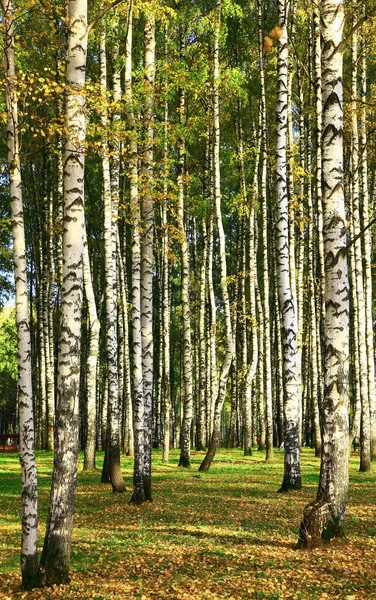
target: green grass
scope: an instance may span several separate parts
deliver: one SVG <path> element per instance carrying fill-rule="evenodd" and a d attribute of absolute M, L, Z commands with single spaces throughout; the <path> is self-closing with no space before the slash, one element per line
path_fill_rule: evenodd
<path fill-rule="evenodd" d="M 219 599 L 262 600 L 294 599 L 311 600 L 333 598 L 359 600 L 376 598 L 376 539 L 376 474 L 358 472 L 358 456 L 354 455 L 351 460 L 346 544 L 334 542 L 314 551 L 295 551 L 299 526 L 304 506 L 315 498 L 320 463 L 309 449 L 302 451 L 303 490 L 286 494 L 277 494 L 283 476 L 283 454 L 277 450 L 275 460 L 264 462 L 262 453 L 255 451 L 253 457 L 243 457 L 241 450 L 220 450 L 210 472 L 198 474 L 197 469 L 204 454 L 192 452 L 192 470 L 178 469 L 178 451 L 172 451 L 169 465 L 162 465 L 160 451 L 155 452 L 153 458 L 153 503 L 137 507 L 128 504 L 132 482 L 132 460 L 123 456 L 122 467 L 128 490 L 124 495 L 112 494 L 110 485 L 100 485 L 100 471 L 84 473 L 80 456 L 75 523 L 72 546 L 71 569 L 72 580 L 69 585 L 25 593 L 20 590 L 19 558 L 20 536 L 20 467 L 17 455 L 0 454 L 0 598 L 85 599 L 93 598 L 105 600 L 126 598 L 144 600 L 166 598 L 201 600 Z M 48 504 L 52 464 L 52 453 L 37 452 L 40 511 L 39 540 L 42 547 Z M 103 454 L 99 452 L 97 463 L 101 467 Z"/>

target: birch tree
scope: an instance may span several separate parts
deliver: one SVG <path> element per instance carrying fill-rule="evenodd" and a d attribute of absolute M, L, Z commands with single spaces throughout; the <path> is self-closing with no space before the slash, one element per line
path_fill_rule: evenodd
<path fill-rule="evenodd" d="M 111 175 L 107 134 L 108 124 L 108 118 L 106 104 L 107 81 L 106 54 L 106 36 L 105 23 L 102 23 L 100 50 L 101 84 L 103 99 L 103 107 L 101 116 L 102 130 L 102 160 L 103 182 L 104 222 L 105 283 L 106 315 L 106 344 L 108 399 L 108 420 L 109 430 L 106 443 L 106 451 L 108 455 L 110 471 L 110 477 L 113 491 L 120 493 L 126 491 L 120 468 L 120 416 L 118 390 L 118 360 L 117 337 L 117 271 L 116 267 L 117 227 L 117 203 L 118 185 L 116 187 L 116 182 L 111 185 Z M 117 190 L 114 195 L 111 190 L 115 186 Z M 112 152 L 114 161 L 117 152 Z"/>
<path fill-rule="evenodd" d="M 21 566 L 22 584 L 25 589 L 31 589 L 40 585 L 37 544 L 38 530 L 38 496 L 37 475 L 34 448 L 34 424 L 31 361 L 31 344 L 29 322 L 25 235 L 20 158 L 17 92 L 15 77 L 15 48 L 14 9 L 11 0 L 2 0 L 3 22 L 2 22 L 5 58 L 6 78 L 7 156 L 11 204 L 16 316 L 18 359 L 18 378 L 17 389 L 19 408 L 20 434 L 20 458 L 22 474 L 22 519 Z"/>
<path fill-rule="evenodd" d="M 278 7 L 280 34 L 279 39 L 277 94 L 277 138 L 276 161 L 277 213 L 277 243 L 278 289 L 282 326 L 284 398 L 284 432 L 285 436 L 284 453 L 284 476 L 280 492 L 301 488 L 299 437 L 299 388 L 297 376 L 297 307 L 291 284 L 289 246 L 288 188 L 287 173 L 287 159 L 286 148 L 287 142 L 288 82 L 288 59 L 289 55 L 287 27 L 289 4 L 279 1 Z"/>
<path fill-rule="evenodd" d="M 323 108 L 322 119 L 323 227 L 325 262 L 325 293 L 324 364 L 324 396 L 322 404 L 322 454 L 319 484 L 316 501 L 306 507 L 300 530 L 300 545 L 315 544 L 320 540 L 323 533 L 328 537 L 342 536 L 346 510 L 348 490 L 348 416 L 349 394 L 348 380 L 349 360 L 349 289 L 347 255 L 346 222 L 343 180 L 343 100 L 342 61 L 343 55 L 342 36 L 344 21 L 344 8 L 341 0 L 323 0 L 321 6 L 322 70 Z"/>
<path fill-rule="evenodd" d="M 66 129 L 64 171 L 63 265 L 61 299 L 61 313 L 58 364 L 54 466 L 48 517 L 41 563 L 46 585 L 61 584 L 69 581 L 70 552 L 74 513 L 78 450 L 79 416 L 79 404 L 81 320 L 83 288 L 83 270 L 82 265 L 84 230 L 84 149 L 86 122 L 85 117 L 85 99 L 84 95 L 87 48 L 87 0 L 69 0 L 67 13 L 68 41 L 66 65 L 66 106 L 65 123 Z"/>
<path fill-rule="evenodd" d="M 181 385 L 184 389 L 183 421 L 182 424 L 180 444 L 181 449 L 179 465 L 186 468 L 190 468 L 190 448 L 191 428 L 193 413 L 192 351 L 191 336 L 190 291 L 190 274 L 189 249 L 184 216 L 184 205 L 185 187 L 184 183 L 185 169 L 185 147 L 183 138 L 179 139 L 178 183 L 178 197 L 177 218 L 180 238 L 181 252 L 181 292 L 182 314 L 182 341 L 183 345 L 182 352 L 182 381 Z M 180 90 L 179 111 L 179 119 L 181 126 L 185 121 L 185 90 Z M 181 52 L 184 48 L 184 41 L 181 39 Z"/>
<path fill-rule="evenodd" d="M 225 245 L 225 238 L 222 219 L 221 202 L 220 169 L 220 158 L 219 154 L 220 146 L 219 91 L 219 39 L 221 16 L 221 1 L 218 0 L 215 17 L 214 36 L 213 111 L 214 134 L 213 153 L 214 185 L 215 209 L 218 229 L 220 264 L 220 277 L 222 298 L 224 307 L 226 350 L 222 365 L 214 411 L 213 424 L 209 446 L 207 453 L 199 468 L 200 471 L 207 471 L 210 467 L 215 455 L 219 440 L 220 428 L 220 419 L 224 401 L 227 383 L 233 355 L 233 349 L 234 345 L 230 309 L 230 303 L 227 282 L 227 271 Z"/>

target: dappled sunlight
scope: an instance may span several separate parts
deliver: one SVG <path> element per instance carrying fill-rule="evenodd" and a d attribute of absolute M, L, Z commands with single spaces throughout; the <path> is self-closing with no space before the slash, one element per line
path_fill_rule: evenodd
<path fill-rule="evenodd" d="M 236 462 L 240 451 L 224 451 L 229 460 L 217 472 L 214 468 L 199 477 L 196 471 L 178 469 L 175 461 L 167 465 L 158 464 L 159 454 L 155 457 L 153 502 L 139 507 L 128 504 L 131 486 L 128 476 L 131 472 L 131 460 L 122 458 L 128 491 L 123 494 L 112 494 L 110 486 L 100 484 L 100 471 L 79 473 L 72 547 L 72 579 L 71 584 L 22 594 L 20 590 L 19 562 L 20 512 L 13 495 L 18 492 L 20 472 L 13 464 L 3 465 L 10 483 L 9 495 L 4 494 L 3 512 L 0 527 L 2 562 L 0 598 L 56 600 L 75 599 L 129 600 L 154 599 L 220 600 L 231 597 L 238 600 L 279 599 L 311 600 L 323 598 L 337 598 L 341 600 L 352 595 L 358 600 L 375 598 L 376 540 L 375 498 L 369 493 L 370 485 L 375 486 L 376 476 L 373 472 L 366 474 L 367 482 L 363 486 L 362 474 L 358 474 L 358 457 L 352 457 L 350 477 L 350 501 L 347 513 L 347 542 L 341 543 L 333 542 L 311 551 L 295 550 L 303 508 L 315 496 L 319 463 L 306 448 L 303 452 L 303 489 L 289 494 L 278 494 L 276 489 L 283 470 L 282 454 L 270 465 L 248 456 L 246 461 Z M 42 546 L 48 495 L 44 489 L 41 497 L 39 537 Z M 45 469 L 52 458 L 45 455 L 40 459 Z M 103 460 L 100 452 L 97 463 Z"/>

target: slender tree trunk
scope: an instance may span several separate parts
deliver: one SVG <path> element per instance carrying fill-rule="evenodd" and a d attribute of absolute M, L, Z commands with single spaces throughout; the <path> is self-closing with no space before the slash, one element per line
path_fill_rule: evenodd
<path fill-rule="evenodd" d="M 84 231 L 84 181 L 85 99 L 82 93 L 85 85 L 87 42 L 87 7 L 86 0 L 70 0 L 68 4 L 68 44 L 66 78 L 66 128 L 64 174 L 64 221 L 62 298 L 58 363 L 56 417 L 54 465 L 49 512 L 41 563 L 45 573 L 45 581 L 47 585 L 67 583 L 69 579 L 70 551 L 74 512 L 77 468 L 79 423 L 79 387 L 81 354 L 80 347 L 83 286 L 82 263 Z"/>
<path fill-rule="evenodd" d="M 315 219 L 312 192 L 312 186 L 311 179 L 308 177 L 307 184 L 308 232 L 308 250 L 307 254 L 308 268 L 308 284 L 309 306 L 310 335 L 309 352 L 311 369 L 310 370 L 310 400 L 312 408 L 315 446 L 315 456 L 321 457 L 321 436 L 319 416 L 319 407 L 318 398 L 319 392 L 318 385 L 319 377 L 317 349 L 319 334 L 319 321 L 316 309 L 317 303 L 315 279 L 315 268 L 316 258 L 315 247 L 314 224 Z M 312 140 L 310 123 L 308 121 L 307 132 L 307 164 L 306 169 L 309 174 L 312 169 L 312 159 L 311 152 Z M 311 99 L 311 93 L 308 98 Z"/>
<path fill-rule="evenodd" d="M 217 395 L 214 412 L 213 427 L 208 451 L 204 459 L 199 468 L 200 471 L 207 471 L 210 467 L 214 458 L 219 441 L 220 429 L 220 422 L 227 384 L 228 377 L 231 365 L 233 354 L 233 338 L 230 309 L 230 303 L 227 284 L 227 270 L 226 261 L 225 238 L 222 220 L 221 204 L 220 171 L 219 149 L 220 143 L 219 114 L 219 40 L 220 26 L 221 0 L 217 1 L 217 10 L 214 34 L 214 81 L 213 85 L 214 139 L 214 182 L 215 202 L 219 242 L 221 288 L 222 298 L 224 309 L 225 331 L 225 340 L 226 350 L 222 365 Z"/>
<path fill-rule="evenodd" d="M 180 443 L 181 450 L 180 455 L 179 466 L 189 468 L 190 466 L 190 442 L 193 413 L 192 351 L 191 334 L 190 293 L 190 275 L 189 252 L 188 242 L 184 220 L 184 181 L 185 147 L 184 141 L 181 137 L 179 141 L 178 198 L 177 219 L 180 238 L 181 256 L 181 294 L 182 316 L 182 376 L 181 387 L 184 388 L 184 404 L 182 405 L 183 415 Z M 180 125 L 184 122 L 185 106 L 185 93 L 183 89 L 180 92 L 179 113 Z M 182 41 L 180 46 L 184 47 Z"/>
<path fill-rule="evenodd" d="M 19 407 L 20 447 L 20 457 L 22 476 L 22 517 L 21 564 L 22 586 L 28 590 L 40 585 L 37 544 L 38 530 L 38 500 L 37 477 L 34 448 L 34 425 L 31 360 L 31 343 L 29 323 L 26 254 L 20 158 L 19 153 L 18 112 L 17 94 L 15 78 L 15 57 L 14 10 L 11 0 L 2 0 L 3 20 L 2 24 L 7 78 L 5 87 L 6 95 L 7 125 L 7 156 L 10 188 L 14 270 L 18 360 L 18 373 L 17 392 Z"/>
<path fill-rule="evenodd" d="M 124 371 L 125 424 L 124 425 L 124 450 L 127 456 L 134 456 L 134 443 L 133 420 L 132 392 L 131 385 L 131 365 L 129 347 L 129 329 L 128 306 L 128 298 L 127 287 L 125 277 L 125 269 L 122 255 L 120 251 L 120 241 L 118 238 L 118 252 L 119 274 L 119 294 L 122 310 L 121 310 L 123 325 L 123 349 Z"/>
<path fill-rule="evenodd" d="M 354 287 L 356 296 L 354 300 L 357 305 L 357 319 L 355 323 L 356 345 L 359 358 L 359 375 L 361 410 L 360 460 L 360 471 L 368 471 L 371 467 L 370 424 L 370 415 L 368 385 L 368 368 L 366 338 L 366 310 L 363 277 L 363 261 L 361 240 L 359 236 L 360 230 L 360 211 L 359 206 L 360 202 L 359 187 L 359 136 L 357 111 L 358 55 L 358 34 L 355 30 L 352 36 L 352 53 L 351 112 L 351 135 L 352 139 L 351 152 L 352 187 L 351 191 L 352 203 L 353 235 L 357 238 L 354 245 Z M 357 13 L 354 5 L 355 15 Z"/>
<path fill-rule="evenodd" d="M 209 298 L 210 314 L 210 324 L 208 340 L 208 364 L 209 368 L 208 379 L 210 383 L 210 392 L 207 398 L 207 409 L 206 430 L 207 442 L 209 444 L 213 423 L 214 406 L 218 391 L 217 366 L 216 339 L 217 318 L 216 311 L 216 303 L 214 290 L 213 269 L 214 233 L 213 215 L 210 214 L 208 232 L 208 254 L 207 281 Z M 212 199 L 212 194 L 209 195 Z"/>
<path fill-rule="evenodd" d="M 153 14 L 147 16 L 144 27 L 145 69 L 145 85 L 147 94 L 145 112 L 145 132 L 146 138 L 143 155 L 143 160 L 141 170 L 143 177 L 143 194 L 141 202 L 141 213 L 143 224 L 141 274 L 141 295 L 142 357 L 144 392 L 144 442 L 145 446 L 144 461 L 144 480 L 145 500 L 151 501 L 151 464 L 152 442 L 152 409 L 153 387 L 153 248 L 154 226 L 154 211 L 152 194 L 153 166 L 154 114 L 154 103 L 155 53 L 155 19 Z"/>
<path fill-rule="evenodd" d="M 136 124 L 133 106 L 132 75 L 132 35 L 133 31 L 132 4 L 130 2 L 126 43 L 125 66 L 125 99 L 127 120 L 131 134 L 129 167 L 130 189 L 131 235 L 132 269 L 132 343 L 134 411 L 134 463 L 133 494 L 130 501 L 139 504 L 145 501 L 145 493 L 143 477 L 144 467 L 144 399 L 142 361 L 141 310 L 141 221 L 140 202 L 138 186 L 138 145 L 136 135 Z"/>
<path fill-rule="evenodd" d="M 263 281 L 264 295 L 263 299 L 264 317 L 264 359 L 266 413 L 267 424 L 266 441 L 266 459 L 273 459 L 273 421 L 271 363 L 270 326 L 269 258 L 268 239 L 267 173 L 266 105 L 265 82 L 265 68 L 263 52 L 262 21 L 262 7 L 261 0 L 258 0 L 259 48 L 261 105 L 260 109 L 261 115 L 261 187 L 262 219 Z"/>
<path fill-rule="evenodd" d="M 199 322 L 199 375 L 197 431 L 197 450 L 203 451 L 206 445 L 205 424 L 205 416 L 207 381 L 209 379 L 207 373 L 207 354 L 206 352 L 207 346 L 205 320 L 206 314 L 206 298 L 207 288 L 206 284 L 207 278 L 207 229 L 205 219 L 202 220 L 202 238 L 203 242 L 202 255 L 202 262 L 200 271 Z"/>
<path fill-rule="evenodd" d="M 320 409 L 324 394 L 323 359 L 322 347 L 324 343 L 325 301 L 325 272 L 324 253 L 323 230 L 322 177 L 322 108 L 321 41 L 320 12 L 318 8 L 314 8 L 313 13 L 314 37 L 314 78 L 315 92 L 316 124 L 316 168 L 315 173 L 316 195 L 317 227 L 317 245 L 319 269 L 318 286 L 318 297 L 317 301 L 318 309 L 318 334 L 317 341 L 318 373 L 319 378 L 318 382 Z"/>
<path fill-rule="evenodd" d="M 91 470 L 95 469 L 96 431 L 96 422 L 97 418 L 96 407 L 97 381 L 97 367 L 99 351 L 100 323 L 97 313 L 90 264 L 86 233 L 85 227 L 85 237 L 83 251 L 83 274 L 85 294 L 88 308 L 89 320 L 89 347 L 87 361 L 87 430 L 84 459 L 84 470 Z"/>
<path fill-rule="evenodd" d="M 375 375 L 374 347 L 373 332 L 372 301 L 371 246 L 371 236 L 370 229 L 367 229 L 364 234 L 364 273 L 366 313 L 366 337 L 368 372 L 368 388 L 370 412 L 370 432 L 371 454 L 372 459 L 376 458 L 376 408 Z M 366 51 L 367 47 L 366 43 L 367 35 L 364 29 L 362 34 L 361 57 L 361 113 L 360 117 L 361 121 L 360 128 L 362 185 L 361 185 L 363 201 L 363 228 L 367 227 L 370 220 L 368 178 L 368 163 L 367 159 L 368 155 L 367 132 L 367 107 L 366 103 L 367 93 L 367 72 Z M 364 3 L 364 13 L 366 11 Z"/>
<path fill-rule="evenodd" d="M 171 397 L 170 350 L 170 288 L 169 241 L 167 215 L 168 191 L 168 177 L 169 173 L 168 162 L 168 119 L 169 117 L 167 91 L 168 87 L 168 77 L 166 74 L 165 89 L 166 97 L 165 102 L 164 125 L 164 168 L 163 201 L 161 211 L 162 243 L 162 303 L 163 325 L 163 363 L 162 386 L 162 411 L 163 443 L 162 462 L 168 462 L 169 458 L 170 441 L 171 433 L 170 429 Z M 165 63 L 167 68 L 168 60 L 168 31 L 166 25 L 165 32 Z"/>
<path fill-rule="evenodd" d="M 55 396 L 54 349 L 53 304 L 53 289 L 55 277 L 54 270 L 53 243 L 53 209 L 52 194 L 46 181 L 46 191 L 45 200 L 47 209 L 46 220 L 46 241 L 45 274 L 46 276 L 44 290 L 44 306 L 43 310 L 44 316 L 44 335 L 45 347 L 46 369 L 46 386 L 47 408 L 47 448 L 52 451 L 54 447 Z M 46 177 L 51 176 L 49 160 L 46 167 Z"/>

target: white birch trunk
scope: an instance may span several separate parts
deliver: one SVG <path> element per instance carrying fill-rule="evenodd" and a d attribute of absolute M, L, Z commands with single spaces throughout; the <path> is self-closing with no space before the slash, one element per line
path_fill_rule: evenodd
<path fill-rule="evenodd" d="M 361 409 L 360 454 L 360 471 L 368 471 L 371 467 L 370 426 L 370 415 L 368 385 L 368 368 L 366 338 L 366 312 L 363 276 L 363 265 L 362 248 L 360 236 L 360 219 L 359 172 L 359 165 L 360 161 L 359 150 L 359 138 L 357 108 L 357 101 L 358 93 L 357 89 L 358 77 L 358 33 L 354 30 L 351 43 L 352 53 L 351 106 L 351 160 L 352 182 L 351 190 L 352 202 L 353 236 L 355 236 L 354 253 L 354 281 L 353 288 L 354 302 L 357 306 L 355 328 L 356 349 L 359 359 L 359 378 Z"/>
<path fill-rule="evenodd" d="M 375 376 L 374 346 L 373 331 L 372 300 L 371 245 L 371 236 L 369 227 L 364 233 L 364 273 L 365 295 L 366 327 L 367 363 L 368 369 L 368 387 L 370 414 L 370 432 L 371 458 L 376 458 L 376 409 Z M 367 96 L 367 68 L 366 53 L 367 47 L 366 43 L 367 35 L 364 29 L 362 35 L 361 58 L 361 112 L 360 119 L 361 163 L 362 181 L 361 186 L 363 201 L 363 228 L 368 227 L 370 220 L 368 178 L 367 110 L 366 100 Z"/>
<path fill-rule="evenodd" d="M 162 297 L 163 331 L 163 362 L 162 385 L 162 406 L 163 446 L 162 461 L 167 463 L 169 459 L 170 439 L 171 435 L 170 426 L 171 385 L 170 376 L 170 297 L 169 290 L 170 286 L 169 279 L 170 272 L 169 261 L 169 240 L 167 214 L 168 202 L 168 177 L 169 173 L 168 158 L 168 121 L 169 111 L 167 94 L 168 86 L 168 75 L 166 75 L 165 86 L 165 94 L 166 92 L 164 119 L 164 169 L 163 200 L 161 211 L 162 241 Z M 168 29 L 166 24 L 165 29 L 165 61 L 166 67 L 168 62 Z"/>
<path fill-rule="evenodd" d="M 284 477 L 280 491 L 286 491 L 301 488 L 299 438 L 299 385 L 297 371 L 297 325 L 296 302 L 292 291 L 290 278 L 289 233 L 287 170 L 287 157 L 286 150 L 287 138 L 288 80 L 288 45 L 287 28 L 288 6 L 279 1 L 279 24 L 282 33 L 279 39 L 277 98 L 277 141 L 276 164 L 277 206 L 277 245 L 278 285 L 280 309 L 282 322 L 283 366 L 283 376 L 285 397 L 284 408 L 284 427 L 285 431 L 284 456 Z"/>
<path fill-rule="evenodd" d="M 152 501 L 151 486 L 152 421 L 153 387 L 153 251 L 154 229 L 154 210 L 152 193 L 153 169 L 154 119 L 154 91 L 155 69 L 155 17 L 151 12 L 145 16 L 144 33 L 144 60 L 146 100 L 145 113 L 145 140 L 141 170 L 143 181 L 143 191 L 141 201 L 141 212 L 143 231 L 141 245 L 141 323 L 142 345 L 142 363 L 144 398 L 144 461 L 143 476 L 145 500 Z M 152 11 L 149 5 L 146 10 Z"/>
<path fill-rule="evenodd" d="M 34 448 L 34 422 L 32 388 L 31 355 L 31 345 L 28 306 L 26 253 L 21 174 L 19 147 L 17 90 L 15 82 L 14 9 L 11 0 L 2 0 L 3 20 L 2 24 L 7 78 L 5 87 L 6 95 L 7 125 L 7 152 L 11 205 L 16 315 L 18 359 L 18 373 L 17 392 L 19 408 L 20 448 L 20 457 L 22 476 L 22 515 L 21 564 L 22 586 L 27 590 L 39 586 L 40 580 L 38 562 L 37 542 L 38 532 L 38 502 L 37 475 Z"/>
<path fill-rule="evenodd" d="M 197 450 L 203 451 L 206 445 L 205 426 L 205 416 L 207 381 L 207 360 L 206 317 L 206 298 L 207 288 L 206 284 L 207 278 L 207 229 L 205 219 L 203 217 L 202 226 L 202 238 L 203 242 L 202 255 L 202 260 L 200 272 L 199 310 L 199 371 L 198 408 L 197 431 Z"/>
<path fill-rule="evenodd" d="M 85 237 L 83 251 L 83 274 L 85 295 L 88 309 L 89 321 L 89 346 L 86 369 L 87 367 L 87 433 L 84 458 L 84 470 L 91 470 L 95 469 L 96 429 L 96 405 L 97 383 L 97 367 L 99 351 L 100 322 L 98 318 L 90 265 L 86 232 L 85 227 Z"/>
<path fill-rule="evenodd" d="M 82 93 L 85 86 L 85 80 L 87 45 L 87 0 L 70 0 L 68 4 L 67 24 L 68 28 L 68 46 L 66 66 L 66 128 L 64 174 L 64 228 L 63 251 L 63 277 L 59 352 L 58 363 L 56 418 L 55 453 L 49 512 L 41 564 L 45 571 L 45 581 L 47 585 L 60 584 L 69 582 L 70 549 L 73 524 L 77 468 L 79 423 L 79 405 L 81 320 L 83 287 L 82 260 L 84 233 L 84 179 L 85 99 Z"/>
<path fill-rule="evenodd" d="M 124 450 L 127 456 L 134 456 L 134 442 L 133 419 L 132 391 L 131 382 L 131 366 L 129 346 L 129 321 L 128 294 L 125 276 L 125 269 L 122 254 L 120 250 L 120 241 L 118 238 L 118 252 L 119 274 L 119 292 L 122 308 L 122 314 L 124 334 L 123 345 L 124 367 L 124 388 L 125 410 L 124 439 Z"/>
<path fill-rule="evenodd" d="M 220 270 L 220 283 L 224 310 L 225 332 L 225 344 L 226 350 L 222 365 L 214 411 L 213 425 L 209 447 L 208 451 L 204 459 L 199 468 L 200 471 L 205 471 L 209 469 L 215 455 L 219 440 L 220 430 L 220 421 L 226 390 L 228 377 L 231 365 L 234 349 L 229 297 L 227 283 L 227 273 L 225 239 L 222 217 L 221 206 L 220 167 L 220 133 L 219 110 L 219 39 L 221 16 L 221 0 L 218 0 L 217 4 L 215 29 L 214 32 L 214 66 L 213 89 L 214 144 L 213 150 L 214 174 L 214 186 L 215 206 L 218 230 L 219 244 Z"/>
<path fill-rule="evenodd" d="M 261 102 L 260 110 L 261 116 L 261 184 L 262 224 L 263 275 L 263 282 L 264 292 L 263 297 L 264 319 L 264 362 L 266 413 L 267 426 L 266 439 L 266 459 L 272 459 L 274 454 L 273 449 L 273 420 L 271 358 L 270 329 L 270 311 L 269 298 L 270 294 L 269 275 L 268 221 L 267 171 L 266 106 L 265 81 L 265 68 L 263 52 L 262 19 L 262 6 L 260 0 L 258 1 L 259 47 Z"/>
<path fill-rule="evenodd" d="M 106 329 L 106 345 L 108 397 L 108 413 L 109 435 L 107 435 L 106 451 L 109 455 L 110 478 L 113 491 L 121 493 L 125 491 L 125 486 L 122 478 L 120 464 L 120 418 L 118 388 L 117 322 L 117 310 L 116 251 L 117 239 L 116 235 L 117 225 L 117 201 L 113 199 L 111 184 L 111 175 L 107 134 L 108 120 L 106 103 L 107 83 L 106 50 L 106 36 L 105 25 L 103 22 L 101 31 L 100 50 L 100 66 L 102 101 L 101 121 L 102 127 L 102 157 L 104 218 L 104 247 L 105 281 Z"/>
<path fill-rule="evenodd" d="M 181 450 L 180 455 L 179 466 L 186 468 L 190 468 L 190 450 L 191 446 L 190 441 L 193 412 L 192 354 L 191 331 L 190 298 L 190 273 L 189 250 L 184 218 L 184 196 L 185 192 L 184 185 L 185 144 L 183 139 L 179 139 L 179 155 L 178 194 L 177 221 L 179 232 L 179 239 L 181 250 L 181 294 L 182 316 L 182 339 L 183 345 L 182 358 L 183 364 L 181 385 L 184 389 L 183 417 L 180 441 Z M 181 89 L 179 106 L 180 124 L 183 122 L 185 110 L 185 92 Z"/>
<path fill-rule="evenodd" d="M 327 537 L 342 536 L 345 517 L 348 491 L 348 416 L 349 394 L 348 380 L 349 360 L 349 290 L 347 258 L 346 220 L 343 181 L 343 129 L 342 36 L 344 21 L 344 10 L 342 0 L 323 0 L 321 6 L 323 99 L 322 165 L 323 169 L 323 213 L 325 264 L 325 300 L 326 308 L 324 350 L 325 393 L 322 405 L 322 453 L 320 478 L 316 502 L 306 507 L 305 512 L 324 514 L 323 518 L 304 519 L 300 531 L 300 545 L 307 544 L 308 539 L 320 540 L 324 528 Z"/>
<path fill-rule="evenodd" d="M 131 500 L 137 503 L 142 503 L 145 499 L 143 480 L 144 450 L 144 402 L 142 360 L 141 315 L 141 237 L 140 233 L 141 225 L 140 203 L 138 187 L 138 145 L 136 135 L 136 124 L 133 107 L 132 74 L 132 43 L 133 25 L 132 4 L 130 2 L 125 57 L 125 98 L 127 121 L 131 133 L 130 150 L 130 167 L 129 171 L 130 185 L 131 235 L 132 271 L 132 340 L 134 415 L 134 473 L 133 482 L 134 488 Z"/>

